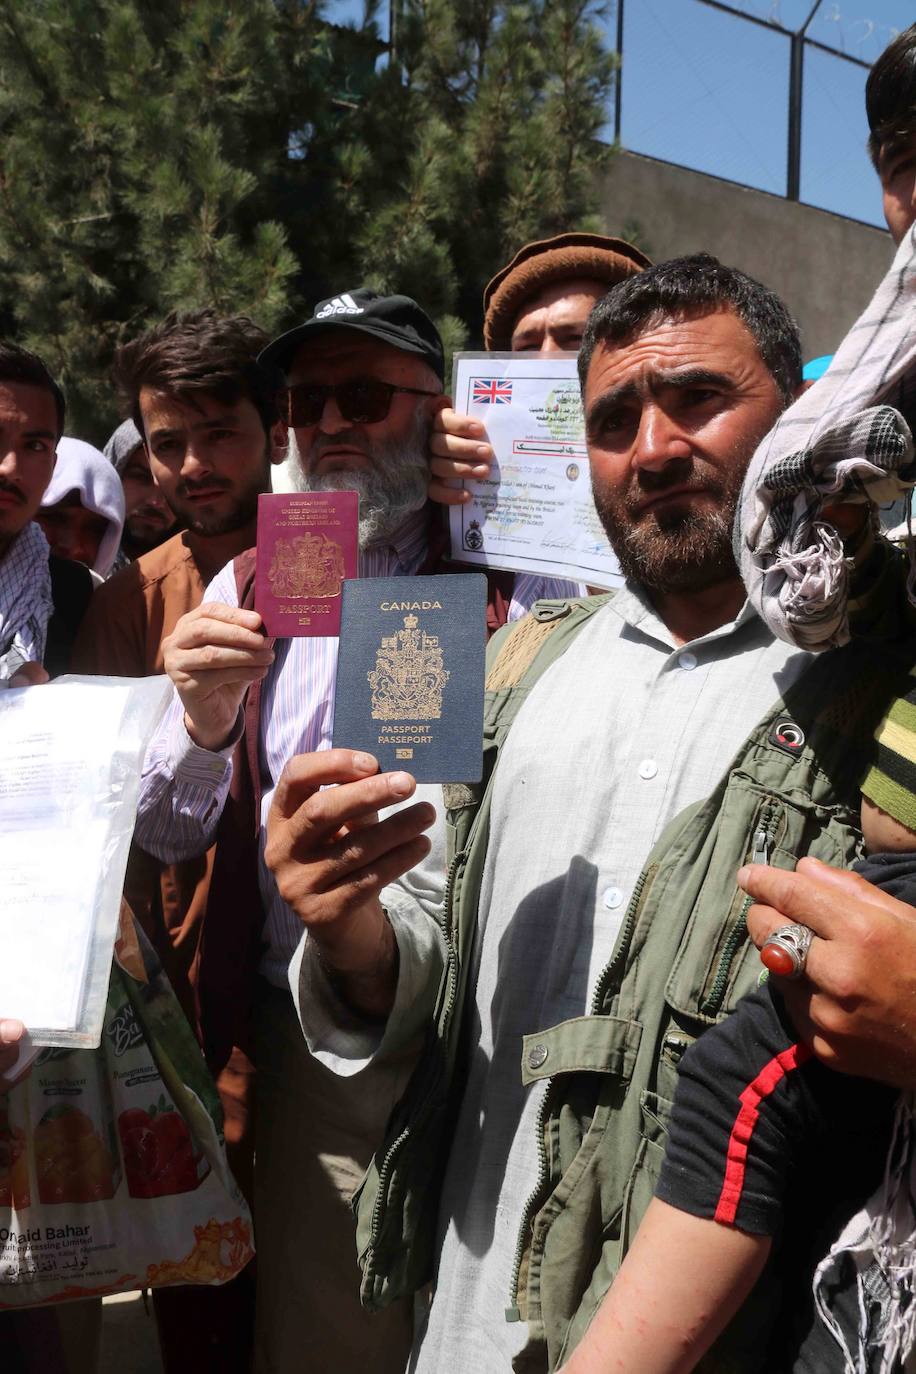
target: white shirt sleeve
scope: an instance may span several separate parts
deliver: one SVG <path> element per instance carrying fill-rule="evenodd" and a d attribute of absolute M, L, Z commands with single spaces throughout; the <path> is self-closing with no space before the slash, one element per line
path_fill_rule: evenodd
<path fill-rule="evenodd" d="M 231 780 L 231 754 L 244 728 L 240 712 L 232 737 L 222 750 L 214 752 L 200 748 L 192 741 L 184 725 L 184 709 L 174 688 L 171 703 L 149 745 L 141 775 L 135 837 L 140 846 L 164 862 L 173 863 L 205 853 L 213 842 Z M 238 601 L 234 572 L 231 562 L 217 574 L 205 591 L 203 600 L 237 607 Z"/>

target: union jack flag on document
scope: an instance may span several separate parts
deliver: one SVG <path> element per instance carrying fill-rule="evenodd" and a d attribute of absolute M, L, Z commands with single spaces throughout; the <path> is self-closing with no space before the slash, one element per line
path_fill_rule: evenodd
<path fill-rule="evenodd" d="M 512 381 L 503 379 L 475 379 L 473 385 L 472 402 L 489 404 L 510 403 L 512 395 Z"/>

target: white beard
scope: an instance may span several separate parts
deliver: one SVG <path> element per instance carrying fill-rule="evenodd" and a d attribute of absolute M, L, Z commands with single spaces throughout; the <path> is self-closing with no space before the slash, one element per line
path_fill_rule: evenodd
<path fill-rule="evenodd" d="M 359 496 L 359 544 L 361 549 L 387 542 L 409 516 L 422 508 L 426 503 L 429 478 L 428 460 L 429 416 L 418 409 L 411 433 L 405 442 L 379 441 L 369 447 L 367 454 L 373 464 L 369 470 L 336 471 L 318 475 L 307 472 L 293 429 L 289 431 L 287 467 L 293 489 L 301 492 L 355 490 Z"/>

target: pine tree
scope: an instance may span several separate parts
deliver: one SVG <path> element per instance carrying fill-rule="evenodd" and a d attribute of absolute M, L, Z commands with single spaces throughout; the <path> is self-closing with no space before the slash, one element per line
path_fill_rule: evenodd
<path fill-rule="evenodd" d="M 172 308 L 211 303 L 226 311 L 247 311 L 269 330 L 291 323 L 320 296 L 362 283 L 412 294 L 436 317 L 450 347 L 480 336 L 482 284 L 525 240 L 594 222 L 600 165 L 609 153 L 595 141 L 606 120 L 613 71 L 600 0 L 400 0 L 392 51 L 379 39 L 378 0 L 368 0 L 363 23 L 335 26 L 331 0 L 0 0 L 0 329 L 40 352 L 68 389 L 71 432 L 100 441 L 118 419 L 109 379 L 112 350 Z"/>
<path fill-rule="evenodd" d="M 114 346 L 173 308 L 205 304 L 252 314 L 268 328 L 278 323 L 287 307 L 287 288 L 297 268 L 282 227 L 270 213 L 259 187 L 283 155 L 282 135 L 270 123 L 275 87 L 285 89 L 287 64 L 278 51 L 281 12 L 268 0 L 229 6 L 216 0 L 157 0 L 157 5 L 110 0 L 0 0 L 0 293 L 4 329 L 40 353 L 67 388 L 70 431 L 100 440 L 117 417 L 108 374 Z"/>
<path fill-rule="evenodd" d="M 606 45 L 607 5 L 587 0 L 401 0 L 394 58 L 338 133 L 334 182 L 340 191 L 342 213 L 354 230 L 356 278 L 414 294 L 436 315 L 451 343 L 480 335 L 482 286 L 525 241 L 574 228 L 601 228 L 596 216 L 599 173 L 610 152 L 596 141 L 607 120 L 615 63 Z"/>

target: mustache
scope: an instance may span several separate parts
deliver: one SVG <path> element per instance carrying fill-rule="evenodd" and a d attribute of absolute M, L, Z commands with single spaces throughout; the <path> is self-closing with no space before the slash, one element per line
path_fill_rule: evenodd
<path fill-rule="evenodd" d="M 214 477 L 199 481 L 181 481 L 177 487 L 177 495 L 182 496 L 192 495 L 196 492 L 231 489 L 231 481 Z"/>
<path fill-rule="evenodd" d="M 352 430 L 339 431 L 332 436 L 322 435 L 317 436 L 310 448 L 308 456 L 308 461 L 311 466 L 317 464 L 326 451 L 343 446 L 353 448 L 368 457 L 373 457 L 372 446 L 367 442 L 364 436 Z"/>
<path fill-rule="evenodd" d="M 0 492 L 4 492 L 9 494 L 21 504 L 25 503 L 26 498 L 21 489 L 4 478 L 0 477 Z"/>
<path fill-rule="evenodd" d="M 636 513 L 647 496 L 661 493 L 673 488 L 678 488 L 686 494 L 700 490 L 714 495 L 723 491 L 723 485 L 718 475 L 709 470 L 697 471 L 696 466 L 688 459 L 681 463 L 670 463 L 658 471 L 640 470 L 628 489 L 624 503 L 626 511 L 631 514 Z"/>

